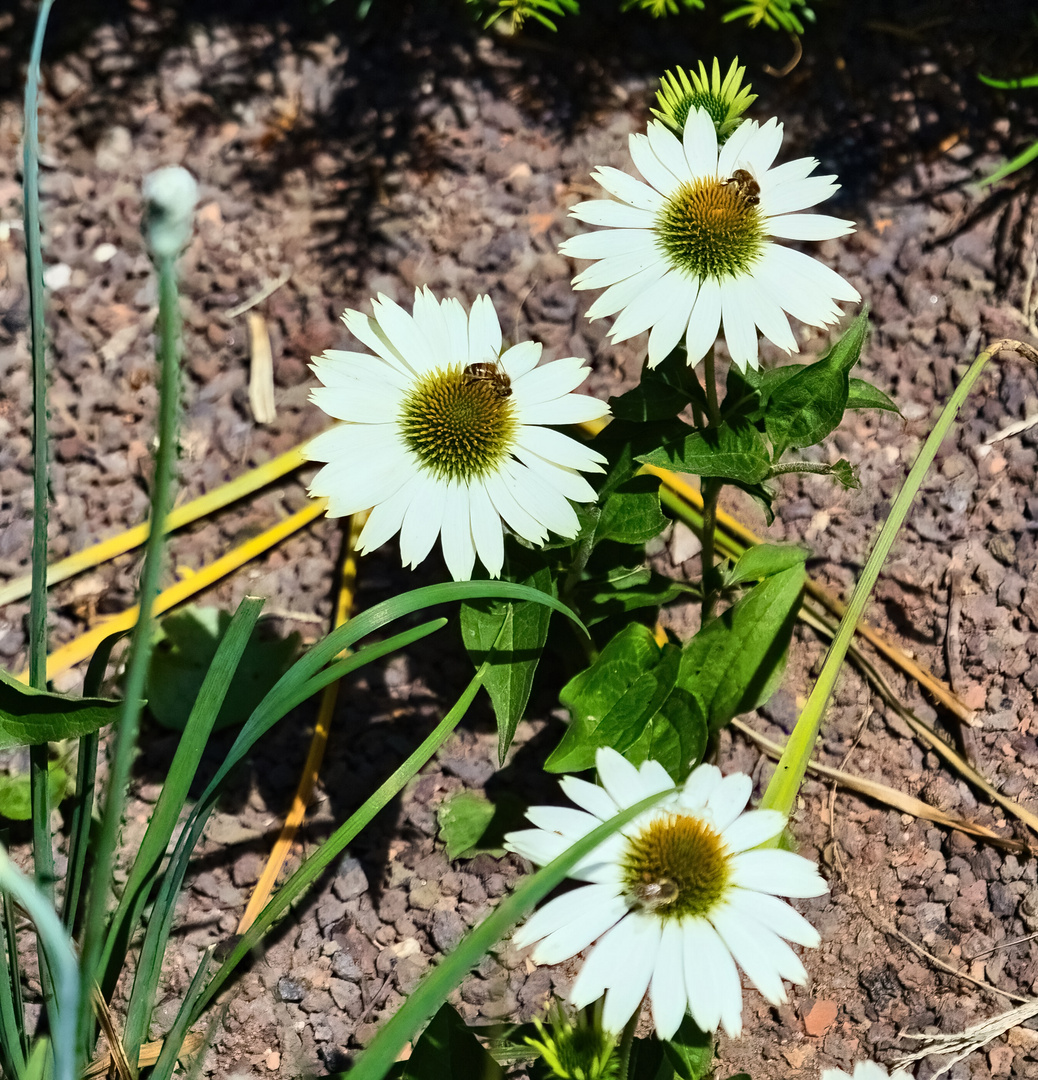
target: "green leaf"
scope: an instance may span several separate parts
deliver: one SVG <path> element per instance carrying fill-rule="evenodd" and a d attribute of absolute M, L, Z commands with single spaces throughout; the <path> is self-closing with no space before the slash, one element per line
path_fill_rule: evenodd
<path fill-rule="evenodd" d="M 657 449 L 639 456 L 638 460 L 660 467 L 705 477 L 716 477 L 752 485 L 764 480 L 769 474 L 770 458 L 762 436 L 751 424 L 741 422 L 734 425 L 723 422 L 719 429 L 702 431 L 692 430 L 681 438 L 666 442 Z"/>
<path fill-rule="evenodd" d="M 668 520 L 662 513 L 659 494 L 660 481 L 657 477 L 646 475 L 634 477 L 619 486 L 605 498 L 595 533 L 595 544 L 608 540 L 626 544 L 641 545 L 659 534 L 668 524 Z"/>
<path fill-rule="evenodd" d="M 614 418 L 639 423 L 650 423 L 675 418 L 693 400 L 702 410 L 706 409 L 706 399 L 701 385 L 687 364 L 687 354 L 683 345 L 677 348 L 655 368 L 650 368 L 647 363 L 643 367 L 639 385 L 619 397 L 610 398 L 609 405 Z"/>
<path fill-rule="evenodd" d="M 664 1043 L 664 1051 L 680 1080 L 702 1080 L 710 1071 L 714 1055 L 714 1036 L 700 1030 L 687 1014 L 673 1038 Z"/>
<path fill-rule="evenodd" d="M 123 704 L 120 699 L 82 698 L 34 689 L 20 682 L 8 673 L 0 670 L 0 750 L 18 746 L 55 742 L 79 737 L 98 730 L 116 719 Z"/>
<path fill-rule="evenodd" d="M 900 416 L 900 411 L 897 405 L 882 391 L 865 380 L 852 377 L 849 381 L 849 390 L 847 408 L 861 409 L 870 408 L 893 412 Z"/>
<path fill-rule="evenodd" d="M 695 697 L 707 719 L 710 731 L 716 732 L 735 716 L 754 709 L 769 698 L 781 677 L 805 578 L 805 572 L 802 564 L 766 578 L 720 616 L 707 623 L 686 645 L 682 654 L 677 684 Z"/>
<path fill-rule="evenodd" d="M 861 486 L 858 468 L 845 459 L 840 459 L 831 466 L 831 474 L 846 490 L 859 490 Z"/>
<path fill-rule="evenodd" d="M 157 630 L 146 685 L 149 710 L 159 723 L 172 730 L 183 731 L 202 684 L 231 621 L 231 614 L 218 608 L 189 605 L 163 618 Z M 216 730 L 243 723 L 291 664 L 299 652 L 300 636 L 296 632 L 285 638 L 269 635 L 270 624 L 260 623 L 256 628 L 234 673 L 214 726 Z"/>
<path fill-rule="evenodd" d="M 563 689 L 559 698 L 571 713 L 571 722 L 558 747 L 550 755 L 544 767 L 550 772 L 575 772 L 593 767 L 597 748 L 610 746 L 636 764 L 655 756 L 676 780 L 684 778 L 692 761 L 699 759 L 705 747 L 706 729 L 701 711 L 692 695 L 674 692 L 682 653 L 676 646 L 667 644 L 661 650 L 648 627 L 632 622 L 612 638 L 589 668 L 575 676 Z"/>
<path fill-rule="evenodd" d="M 493 802 L 481 792 L 461 790 L 445 798 L 436 812 L 441 838 L 444 842 L 449 860 L 472 858 L 479 854 L 488 854 L 499 858 L 505 854 L 504 833 L 521 826 L 525 806 L 516 796 L 506 791 L 496 793 Z"/>
<path fill-rule="evenodd" d="M 529 699 L 537 666 L 547 639 L 552 610 L 542 604 L 525 601 L 484 601 L 462 604 L 460 621 L 463 643 L 476 668 L 489 659 L 491 666 L 484 681 L 494 709 L 498 730 L 498 760 L 503 761 Z M 557 588 L 550 570 L 538 558 L 538 565 L 518 582 L 553 597 L 557 596 Z M 510 566 L 514 568 L 521 556 L 510 557 Z"/>
<path fill-rule="evenodd" d="M 0 816 L 14 821 L 28 821 L 31 816 L 31 783 L 29 774 L 9 775 L 0 776 Z M 52 762 L 48 764 L 48 805 L 56 807 L 64 797 L 68 788 L 68 774 L 56 763 Z"/>
<path fill-rule="evenodd" d="M 803 567 L 809 552 L 804 548 L 794 545 L 758 544 L 747 549 L 734 564 L 726 579 L 728 586 L 753 581 L 759 581 L 792 568 Z"/>
<path fill-rule="evenodd" d="M 502 1069 L 480 1043 L 451 1005 L 445 1002 L 439 1009 L 415 1045 L 411 1055 L 398 1075 L 400 1080 L 485 1080 L 499 1080 L 503 1075 Z"/>
<path fill-rule="evenodd" d="M 766 431 L 773 445 L 776 459 L 788 448 L 800 448 L 817 444 L 839 425 L 848 403 L 849 393 L 849 371 L 858 362 L 868 329 L 868 313 L 866 307 L 821 359 L 777 383 L 765 388 L 764 418 Z"/>
<path fill-rule="evenodd" d="M 674 1069 L 665 1054 L 665 1045 L 655 1038 L 642 1038 L 632 1040 L 630 1062 L 628 1072 L 628 1080 L 674 1080 Z"/>
<path fill-rule="evenodd" d="M 593 577 L 581 584 L 578 590 L 581 610 L 585 612 L 588 625 L 594 625 L 606 619 L 647 607 L 662 607 L 683 593 L 691 591 L 689 586 L 669 579 L 644 566 L 629 567 L 612 566 L 603 577 Z"/>

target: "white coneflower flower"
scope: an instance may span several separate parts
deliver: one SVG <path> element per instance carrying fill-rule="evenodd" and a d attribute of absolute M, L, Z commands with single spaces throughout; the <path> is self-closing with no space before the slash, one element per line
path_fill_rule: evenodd
<path fill-rule="evenodd" d="M 403 562 L 413 567 L 424 560 L 440 535 L 447 568 L 456 581 L 471 578 L 476 554 L 492 576 L 500 575 L 504 557 L 502 520 L 518 535 L 533 544 L 544 543 L 550 531 L 568 538 L 578 533 L 578 519 L 570 502 L 592 502 L 597 496 L 580 472 L 602 471 L 603 456 L 546 425 L 591 421 L 608 413 L 608 406 L 597 399 L 572 392 L 590 372 L 575 356 L 538 366 L 542 345 L 525 341 L 503 352 L 500 323 L 489 297 L 478 296 L 469 314 L 455 298 L 438 302 L 428 289 L 416 290 L 413 315 L 382 294 L 373 304 L 374 317 L 349 309 L 341 317 L 353 335 L 375 354 L 330 350 L 314 360 L 313 369 L 325 386 L 312 390 L 310 399 L 341 424 L 312 439 L 304 451 L 309 459 L 327 463 L 310 484 L 310 495 L 327 497 L 329 516 L 342 516 L 372 509 L 357 544 L 362 553 L 382 545 L 399 531 Z"/>
<path fill-rule="evenodd" d="M 813 326 L 826 327 L 842 318 L 835 301 L 858 301 L 859 293 L 836 272 L 799 251 L 774 243 L 772 239 L 825 240 L 853 232 L 853 223 L 825 215 L 795 213 L 830 197 L 838 188 L 834 176 L 809 176 L 819 162 L 805 157 L 771 168 L 782 142 L 782 125 L 774 118 L 761 126 L 752 120 L 741 123 L 719 150 L 714 121 L 701 107 L 688 115 L 681 140 L 661 122 L 650 122 L 647 135 L 630 135 L 631 157 L 644 182 L 612 167 L 599 167 L 593 176 L 617 200 L 594 200 L 577 204 L 570 213 L 584 222 L 612 228 L 571 238 L 561 245 L 560 252 L 573 258 L 598 260 L 572 280 L 576 289 L 606 288 L 587 313 L 591 319 L 620 313 L 608 336 L 617 343 L 650 329 L 649 364 L 654 367 L 685 337 L 689 364 L 696 364 L 715 343 L 721 322 L 731 359 L 742 369 L 758 365 L 757 330 L 786 352 L 799 351 L 785 313 Z"/>
<path fill-rule="evenodd" d="M 888 1075 L 887 1070 L 873 1061 L 863 1061 L 857 1063 L 854 1067 L 853 1077 L 843 1070 L 835 1068 L 826 1068 L 822 1074 L 822 1080 L 912 1080 L 911 1074 L 902 1069 L 896 1070 Z"/>
<path fill-rule="evenodd" d="M 783 939 L 807 946 L 820 944 L 816 929 L 777 896 L 812 898 L 828 890 L 812 862 L 782 849 L 752 850 L 781 831 L 785 817 L 773 810 L 744 811 L 753 783 L 744 773 L 723 777 L 715 766 L 701 765 L 661 802 L 608 839 L 580 862 L 570 876 L 592 883 L 551 900 L 514 935 L 517 946 L 537 943 L 532 955 L 535 963 L 554 964 L 570 958 L 596 942 L 574 982 L 569 999 L 578 1009 L 604 995 L 603 1026 L 611 1032 L 621 1032 L 648 990 L 655 1027 L 661 1039 L 672 1038 L 687 1010 L 701 1030 L 712 1031 L 720 1025 L 731 1036 L 741 1033 L 742 987 L 736 964 L 772 1005 L 786 1001 L 783 980 L 806 983 L 805 968 Z M 543 866 L 606 820 L 652 794 L 674 787 L 664 767 L 651 759 L 637 768 L 612 749 L 600 749 L 595 759 L 601 788 L 573 776 L 562 779 L 563 790 L 581 809 L 541 806 L 526 813 L 537 828 L 508 834 L 505 847 Z"/>

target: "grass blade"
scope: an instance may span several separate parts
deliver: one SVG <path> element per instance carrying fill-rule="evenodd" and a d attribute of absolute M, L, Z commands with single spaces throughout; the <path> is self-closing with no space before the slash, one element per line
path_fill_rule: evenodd
<path fill-rule="evenodd" d="M 264 602 L 260 598 L 247 597 L 239 606 L 220 641 L 188 719 L 144 837 L 133 863 L 116 912 L 111 921 L 99 962 L 101 990 L 106 999 L 111 995 L 124 961 L 128 945 L 146 905 L 159 863 L 166 851 L 195 776 L 204 750 L 238 665 L 250 639 Z M 146 1037 L 160 969 L 148 970 L 138 965 L 124 1027 L 124 1044 L 131 1059 L 137 1047 Z"/>

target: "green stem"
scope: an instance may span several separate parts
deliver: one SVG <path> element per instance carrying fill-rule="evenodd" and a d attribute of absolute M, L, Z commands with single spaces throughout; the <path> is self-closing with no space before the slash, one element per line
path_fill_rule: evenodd
<path fill-rule="evenodd" d="M 97 974 L 96 969 L 101 950 L 107 909 L 111 888 L 112 869 L 139 727 L 143 692 L 151 650 L 153 608 L 162 574 L 167 515 L 172 501 L 175 459 L 178 445 L 177 428 L 179 401 L 179 310 L 174 257 L 166 256 L 159 260 L 159 312 L 158 323 L 160 373 L 159 438 L 156 453 L 150 524 L 140 588 L 140 608 L 130 647 L 130 657 L 124 684 L 124 703 L 116 736 L 114 756 L 87 905 L 83 950 L 84 1001 L 90 1002 L 89 988 Z"/>
<path fill-rule="evenodd" d="M 704 478 L 702 482 L 703 509 L 702 516 L 702 550 L 701 554 L 702 576 L 701 626 L 705 626 L 712 614 L 717 598 L 717 591 L 713 583 L 715 571 L 715 541 L 718 500 L 723 483 L 714 478 Z"/>
<path fill-rule="evenodd" d="M 716 382 L 714 350 L 711 346 L 704 358 L 704 379 L 709 425 L 715 429 L 721 427 L 721 419 Z"/>
<path fill-rule="evenodd" d="M 44 289 L 40 220 L 38 100 L 42 49 L 52 0 L 43 0 L 39 8 L 30 57 L 25 91 L 23 165 L 24 210 L 23 215 L 30 308 L 33 399 L 33 530 L 29 627 L 29 684 L 36 689 L 46 688 L 47 631 L 48 495 L 49 441 L 47 427 L 47 380 L 45 346 Z M 49 755 L 47 743 L 30 745 L 30 795 L 33 841 L 34 882 L 42 894 L 52 900 L 54 888 L 54 860 L 50 823 L 51 811 L 49 793 Z M 38 937 L 38 955 L 43 996 L 49 1010 L 54 996 L 46 956 Z"/>
<path fill-rule="evenodd" d="M 810 697 L 788 741 L 760 804 L 762 808 L 776 809 L 788 816 L 792 809 L 820 729 L 825 710 L 833 692 L 856 627 L 861 618 L 879 574 L 925 476 L 960 409 L 989 360 L 1001 350 L 1014 351 L 1038 363 L 1038 352 L 1016 341 L 1001 340 L 979 354 L 943 410 L 911 469 L 908 478 L 896 497 L 852 595 Z"/>
<path fill-rule="evenodd" d="M 641 1013 L 641 1004 L 635 1011 L 623 1030 L 617 1050 L 618 1070 L 617 1080 L 628 1080 L 632 1050 L 636 1030 Z"/>

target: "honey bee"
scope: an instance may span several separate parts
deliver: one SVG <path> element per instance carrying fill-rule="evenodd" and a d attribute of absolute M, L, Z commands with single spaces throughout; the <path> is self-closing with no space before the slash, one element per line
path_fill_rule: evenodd
<path fill-rule="evenodd" d="M 512 393 L 510 378 L 494 361 L 471 363 L 465 367 L 464 374 L 467 382 L 472 383 L 484 382 L 492 386 L 500 397 L 509 397 Z"/>
<path fill-rule="evenodd" d="M 742 197 L 746 204 L 755 205 L 759 204 L 760 186 L 747 169 L 737 169 L 729 178 L 722 182 L 725 185 L 735 185 L 736 193 Z"/>
<path fill-rule="evenodd" d="M 679 886 L 673 879 L 664 876 L 654 880 L 643 881 L 634 887 L 633 893 L 639 907 L 645 910 L 654 911 L 671 903 L 679 896 Z"/>

